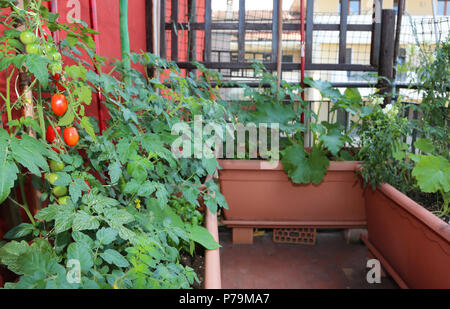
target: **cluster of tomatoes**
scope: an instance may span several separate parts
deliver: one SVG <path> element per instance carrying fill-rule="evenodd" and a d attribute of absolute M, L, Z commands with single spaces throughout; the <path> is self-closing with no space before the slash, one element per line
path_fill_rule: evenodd
<path fill-rule="evenodd" d="M 51 101 L 51 107 L 53 112 L 58 116 L 62 116 L 66 113 L 68 106 L 67 100 L 64 94 L 53 94 Z M 78 132 L 76 128 L 71 126 L 64 129 L 62 136 L 64 141 L 68 146 L 72 147 L 76 145 L 79 140 L 79 136 Z M 55 127 L 57 133 L 50 124 L 47 128 L 46 138 L 49 143 L 53 143 L 57 137 L 61 136 L 61 127 L 59 126 Z"/>
<path fill-rule="evenodd" d="M 37 31 L 38 36 L 36 36 L 34 32 L 28 29 L 21 32 L 20 37 L 21 42 L 25 45 L 25 51 L 29 54 L 43 54 L 47 57 L 50 62 L 48 67 L 51 74 L 60 74 L 62 71 L 62 58 L 56 47 L 49 38 L 51 38 L 51 33 L 47 25 L 43 24 Z M 41 41 L 38 37 L 42 38 Z"/>
<path fill-rule="evenodd" d="M 52 172 L 45 175 L 45 177 L 52 186 L 59 178 L 59 174 L 58 176 L 57 172 L 61 172 L 63 171 L 65 167 L 64 163 L 51 160 L 50 163 L 50 168 Z M 54 185 L 52 191 L 53 195 L 57 197 L 58 199 L 58 203 L 61 204 L 67 204 L 67 200 L 71 197 L 67 195 L 68 190 L 66 186 L 62 186 Z M 83 180 L 89 188 L 91 188 L 90 184 L 87 180 Z"/>
<path fill-rule="evenodd" d="M 42 53 L 47 57 L 50 62 L 48 66 L 49 71 L 52 75 L 55 85 L 60 91 L 64 91 L 65 87 L 61 85 L 60 81 L 62 69 L 62 63 L 61 54 L 57 51 L 56 47 L 51 40 L 51 33 L 48 27 L 44 23 L 37 31 L 38 37 L 32 30 L 25 30 L 21 32 L 20 39 L 25 46 L 25 49 L 28 54 L 35 54 Z M 67 100 L 64 94 L 58 94 L 53 94 L 51 101 L 51 107 L 54 113 L 58 116 L 62 116 L 66 113 L 68 106 Z M 63 130 L 63 139 L 66 144 L 71 147 L 75 146 L 78 142 L 79 136 L 76 128 L 72 126 Z M 50 125 L 47 127 L 46 138 L 49 143 L 53 143 L 57 137 L 61 137 L 61 127 L 58 126 L 54 128 Z M 59 152 L 59 149 L 52 147 L 55 151 Z"/>
<path fill-rule="evenodd" d="M 59 172 L 63 171 L 64 167 L 64 163 L 51 160 L 50 163 L 50 168 L 52 172 L 53 173 L 50 173 L 46 174 L 46 178 L 52 186 L 59 178 L 57 172 Z M 52 192 L 57 198 L 58 196 L 58 203 L 61 204 L 66 204 L 69 197 L 70 196 L 66 196 L 67 192 L 67 187 L 63 186 L 54 186 L 52 190 Z"/>

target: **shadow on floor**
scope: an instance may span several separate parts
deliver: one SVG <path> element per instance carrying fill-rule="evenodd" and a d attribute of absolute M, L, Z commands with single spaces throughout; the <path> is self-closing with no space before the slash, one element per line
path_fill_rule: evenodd
<path fill-rule="evenodd" d="M 381 283 L 369 284 L 366 279 L 368 268 L 366 268 L 368 249 L 364 244 L 346 244 L 342 232 L 337 230 L 320 230 L 317 234 L 317 241 L 315 245 L 305 245 L 277 244 L 272 241 L 272 230 L 265 230 L 264 236 L 254 237 L 254 245 L 233 245 L 231 238 L 231 229 L 225 229 L 220 230 L 221 256 L 221 266 L 222 288 L 227 289 L 394 289 L 399 288 L 390 277 L 381 277 Z"/>

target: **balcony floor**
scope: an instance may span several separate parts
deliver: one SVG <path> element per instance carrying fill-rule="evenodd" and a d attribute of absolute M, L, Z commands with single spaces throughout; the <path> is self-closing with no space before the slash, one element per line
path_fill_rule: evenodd
<path fill-rule="evenodd" d="M 231 238 L 231 229 L 221 228 L 219 237 L 222 247 L 220 252 L 221 264 L 222 288 L 227 289 L 394 289 L 399 288 L 390 277 L 381 277 L 381 283 L 370 284 L 366 281 L 368 248 L 363 244 L 347 244 L 341 231 L 333 230 L 324 230 L 318 231 L 316 245 L 279 244 L 272 242 L 272 230 L 266 230 L 264 236 L 255 236 L 253 245 L 233 245 Z"/>

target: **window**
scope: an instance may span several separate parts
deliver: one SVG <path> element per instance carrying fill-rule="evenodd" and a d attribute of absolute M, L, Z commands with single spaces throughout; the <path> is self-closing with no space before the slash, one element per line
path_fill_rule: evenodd
<path fill-rule="evenodd" d="M 437 3 L 437 15 L 445 16 L 450 15 L 450 1 L 448 0 L 438 0 Z"/>
<path fill-rule="evenodd" d="M 351 15 L 357 15 L 361 13 L 361 1 L 359 0 L 340 0 L 339 3 L 338 12 L 340 15 L 341 9 L 341 2 L 344 1 L 348 1 L 348 14 Z"/>

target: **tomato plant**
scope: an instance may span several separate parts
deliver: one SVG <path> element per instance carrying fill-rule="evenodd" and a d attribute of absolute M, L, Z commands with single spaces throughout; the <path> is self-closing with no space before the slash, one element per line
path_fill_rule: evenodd
<path fill-rule="evenodd" d="M 37 1 L 31 1 L 28 11 L 18 9 L 12 1 L 7 3 L 14 8 L 9 15 L 0 17 L 10 28 L 0 39 L 0 43 L 16 40 L 18 44 L 0 44 L 0 69 L 5 71 L 7 78 L 7 94 L 5 102 L 9 130 L 0 128 L 0 153 L 5 154 L 0 167 L 0 201 L 12 200 L 26 211 L 29 219 L 13 228 L 4 236 L 9 242 L 0 244 L 0 263 L 20 275 L 19 281 L 5 284 L 9 288 L 189 288 L 198 278 L 191 268 L 180 263 L 180 251 L 195 254 L 196 243 L 210 250 L 219 247 L 206 229 L 201 226 L 202 218 L 196 209 L 201 196 L 212 212 L 227 204 L 213 181 L 207 183 L 208 192 L 199 189 L 208 174 L 212 175 L 217 167 L 216 159 L 180 159 L 173 156 L 170 149 L 172 124 L 204 110 L 209 120 L 218 119 L 224 123 L 226 108 L 210 100 L 210 85 L 192 75 L 188 78 L 180 78 L 178 68 L 171 67 L 171 86 L 155 85 L 151 79 L 135 70 L 129 71 L 131 83 L 127 84 L 121 78 L 125 73 L 121 64 L 96 56 L 92 37 L 95 33 L 82 22 L 65 25 L 57 23 L 57 15 L 50 13 Z M 32 98 L 30 103 L 37 112 L 36 120 L 30 117 L 13 118 L 13 109 L 23 106 L 22 101 L 12 101 L 10 81 L 20 69 L 31 77 Z M 92 102 L 92 89 L 99 89 L 112 119 L 101 136 L 95 121 L 85 115 L 85 106 Z M 41 199 L 47 206 L 34 215 L 29 211 L 26 201 L 21 205 L 14 187 L 23 189 L 26 178 L 30 173 L 33 177 L 32 185 L 41 192 Z M 134 54 L 132 60 L 146 66 L 152 66 L 161 71 L 169 66 L 168 62 L 148 54 Z M 80 282 L 71 284 L 67 279 L 67 263 L 75 258 L 81 261 Z M 24 27 L 39 35 L 19 41 L 20 34 L 10 22 L 11 17 L 24 22 Z M 60 31 L 65 39 L 56 46 L 44 25 L 50 29 Z M 85 51 L 98 71 L 78 57 L 80 49 Z M 105 74 L 102 66 L 114 64 L 115 74 Z M 37 46 L 37 53 L 22 53 L 30 43 Z M 58 50 L 74 60 L 69 65 L 65 65 Z M 175 100 L 159 95 L 159 89 L 171 93 Z M 49 103 L 40 95 L 47 91 L 52 97 Z M 177 205 L 172 198 L 181 194 Z M 36 138 L 27 134 L 31 127 Z M 44 262 L 36 264 L 35 259 Z M 190 103 L 181 107 L 182 102 Z"/>

